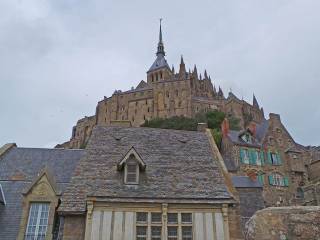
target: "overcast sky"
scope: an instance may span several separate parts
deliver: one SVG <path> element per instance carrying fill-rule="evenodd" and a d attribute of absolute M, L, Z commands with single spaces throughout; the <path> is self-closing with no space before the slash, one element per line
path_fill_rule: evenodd
<path fill-rule="evenodd" d="M 280 113 L 283 122 L 296 141 L 305 145 L 320 145 L 320 0 L 287 0 L 181 1 L 163 0 L 159 1 L 143 0 L 128 1 L 84 0 L 0 0 L 0 145 L 9 142 L 16 142 L 18 146 L 33 147 L 51 147 L 70 138 L 72 126 L 82 117 L 94 114 L 97 102 L 105 96 L 111 96 L 115 89 L 127 90 L 146 77 L 146 71 L 154 61 L 158 34 L 159 17 L 163 18 L 163 34 L 168 63 L 178 68 L 180 55 L 183 54 L 187 68 L 192 68 L 195 63 L 201 73 L 206 68 L 216 86 L 220 85 L 227 95 L 230 88 L 239 97 L 251 102 L 254 92 L 260 105 L 264 107 L 266 116 L 271 112 Z"/>

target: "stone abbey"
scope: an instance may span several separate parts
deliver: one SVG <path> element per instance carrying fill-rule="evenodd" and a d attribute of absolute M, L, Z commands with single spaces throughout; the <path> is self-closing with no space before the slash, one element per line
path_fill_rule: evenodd
<path fill-rule="evenodd" d="M 93 127 L 97 125 L 108 126 L 116 124 L 116 121 L 127 122 L 128 126 L 138 127 L 146 121 L 155 118 L 166 118 L 176 116 L 194 117 L 198 113 L 217 109 L 240 119 L 242 127 L 245 128 L 245 116 L 250 116 L 250 119 L 258 123 L 264 119 L 263 109 L 259 107 L 259 105 L 254 95 L 252 105 L 235 97 L 231 92 L 226 99 L 221 88 L 216 89 L 212 82 L 210 75 L 205 71 L 203 75 L 198 73 L 196 64 L 192 71 L 187 71 L 182 55 L 178 72 L 176 72 L 173 66 L 170 68 L 165 57 L 165 52 L 162 34 L 162 29 L 160 24 L 159 39 L 155 60 L 147 72 L 146 81 L 142 80 L 137 87 L 127 91 L 116 90 L 111 97 L 104 97 L 104 99 L 98 102 L 96 109 L 96 114 L 79 120 L 73 129 L 70 141 L 58 146 L 70 148 L 81 148 L 85 146 L 91 134 Z"/>

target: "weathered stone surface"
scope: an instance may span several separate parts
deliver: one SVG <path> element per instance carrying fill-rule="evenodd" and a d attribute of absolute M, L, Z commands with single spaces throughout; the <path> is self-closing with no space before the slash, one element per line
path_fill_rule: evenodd
<path fill-rule="evenodd" d="M 312 240 L 320 240 L 320 207 L 314 206 L 312 207 L 273 207 L 257 211 L 255 215 L 247 222 L 246 227 L 245 239 L 250 240 Z"/>

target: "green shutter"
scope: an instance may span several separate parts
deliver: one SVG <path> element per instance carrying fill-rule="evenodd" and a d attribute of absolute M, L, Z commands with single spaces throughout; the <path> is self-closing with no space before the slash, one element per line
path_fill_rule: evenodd
<path fill-rule="evenodd" d="M 253 150 L 252 152 L 253 156 L 253 164 L 256 165 L 257 165 L 257 150 Z"/>
<path fill-rule="evenodd" d="M 284 186 L 288 187 L 289 185 L 289 181 L 288 177 L 284 177 Z"/>
<path fill-rule="evenodd" d="M 250 165 L 254 165 L 254 151 L 252 149 L 248 149 L 249 153 L 249 163 Z"/>
<path fill-rule="evenodd" d="M 243 163 L 244 163 L 244 151 L 241 147 L 240 149 L 240 162 Z"/>
<path fill-rule="evenodd" d="M 269 182 L 270 185 L 274 185 L 273 176 L 271 175 L 268 176 Z"/>
<path fill-rule="evenodd" d="M 260 155 L 261 163 L 262 167 L 264 164 L 264 151 L 260 151 Z"/>
<path fill-rule="evenodd" d="M 272 164 L 271 153 L 268 149 L 267 156 L 268 162 L 271 166 Z"/>
<path fill-rule="evenodd" d="M 277 154 L 278 165 L 281 165 L 282 164 L 282 160 L 280 155 L 278 151 Z"/>
<path fill-rule="evenodd" d="M 264 175 L 262 174 L 260 175 L 258 175 L 258 180 L 263 186 L 264 182 Z"/>

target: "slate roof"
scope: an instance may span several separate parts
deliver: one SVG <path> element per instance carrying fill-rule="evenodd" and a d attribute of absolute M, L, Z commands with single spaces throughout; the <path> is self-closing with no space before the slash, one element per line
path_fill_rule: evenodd
<path fill-rule="evenodd" d="M 257 180 L 253 180 L 246 176 L 232 176 L 232 182 L 235 188 L 261 188 L 263 187 L 261 183 Z"/>
<path fill-rule="evenodd" d="M 59 191 L 63 191 L 68 183 L 75 168 L 80 158 L 84 156 L 84 150 L 47 149 L 33 148 L 25 148 L 15 147 L 0 157 L 0 183 L 2 187 L 6 201 L 6 205 L 0 205 L 0 240 L 9 240 L 16 239 L 19 227 L 22 210 L 22 192 L 29 187 L 33 180 L 35 180 L 42 169 L 46 168 L 53 176 Z"/>
<path fill-rule="evenodd" d="M 162 68 L 168 68 L 170 71 L 170 68 L 165 58 L 162 54 L 159 54 L 154 62 L 151 66 L 148 71 L 149 72 Z"/>
<path fill-rule="evenodd" d="M 87 156 L 81 160 L 70 183 L 62 197 L 62 202 L 59 211 L 76 213 L 85 211 L 86 205 L 85 201 L 87 196 L 94 196 L 110 200 L 115 199 L 158 200 L 181 200 L 191 202 L 201 201 L 210 202 L 229 202 L 233 200 L 226 187 L 222 174 L 219 169 L 217 157 L 213 156 L 208 136 L 203 132 L 145 128 L 127 128 L 95 126 L 87 147 Z M 146 164 L 146 169 L 140 173 L 140 184 L 136 186 L 128 186 L 123 183 L 123 171 L 117 171 L 117 165 L 132 146 Z"/>

